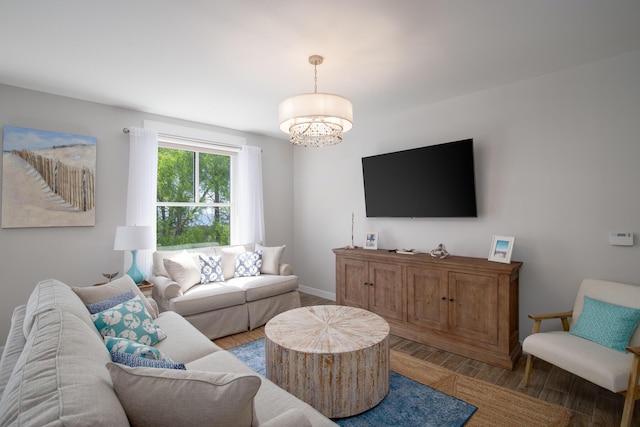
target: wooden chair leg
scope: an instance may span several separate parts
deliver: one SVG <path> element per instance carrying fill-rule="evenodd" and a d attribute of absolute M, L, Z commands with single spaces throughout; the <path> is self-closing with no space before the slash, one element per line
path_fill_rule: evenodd
<path fill-rule="evenodd" d="M 533 361 L 534 357 L 530 353 L 527 357 L 524 376 L 524 383 L 525 387 L 528 386 L 532 372 L 533 366 Z"/>
<path fill-rule="evenodd" d="M 627 389 L 622 418 L 620 426 L 623 427 L 630 427 L 633 415 L 635 403 L 636 400 L 640 399 L 640 386 L 637 384 L 640 376 L 640 356 L 636 355 L 633 360 Z"/>

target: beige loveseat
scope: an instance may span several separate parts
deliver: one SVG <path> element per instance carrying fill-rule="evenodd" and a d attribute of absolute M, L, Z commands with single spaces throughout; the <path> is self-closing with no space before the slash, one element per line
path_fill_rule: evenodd
<path fill-rule="evenodd" d="M 103 426 L 150 425 L 285 426 L 336 426 L 333 422 L 311 407 L 251 370 L 237 358 L 217 346 L 175 312 L 167 311 L 155 316 L 153 303 L 144 302 L 155 324 L 167 337 L 152 346 L 175 362 L 185 364 L 186 370 L 140 367 L 133 368 L 112 362 L 112 356 L 85 305 L 128 289 L 142 295 L 130 279 L 126 276 L 104 286 L 73 289 L 57 280 L 45 280 L 36 286 L 27 303 L 15 309 L 9 334 L 0 362 L 0 426 Z"/>
<path fill-rule="evenodd" d="M 178 313 L 209 338 L 213 339 L 253 329 L 263 325 L 274 316 L 288 310 L 300 307 L 300 298 L 298 290 L 298 277 L 294 275 L 291 266 L 281 262 L 285 246 L 268 247 L 255 243 L 245 245 L 229 246 L 217 246 L 184 250 L 156 251 L 153 255 L 153 275 L 149 279 L 154 285 L 152 294 L 161 311 L 169 310 Z M 244 267 L 244 263 L 239 261 L 239 257 L 258 253 L 261 257 L 261 267 L 254 272 Z M 216 280 L 208 281 L 203 276 L 201 257 L 207 260 L 217 261 L 218 274 L 212 273 Z M 238 277 L 238 268 L 247 277 Z"/>

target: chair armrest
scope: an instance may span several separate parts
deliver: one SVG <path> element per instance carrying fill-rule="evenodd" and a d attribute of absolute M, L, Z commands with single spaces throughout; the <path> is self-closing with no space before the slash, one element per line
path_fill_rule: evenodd
<path fill-rule="evenodd" d="M 540 327 L 542 320 L 556 319 L 560 319 L 562 323 L 564 331 L 569 331 L 569 325 L 568 318 L 572 316 L 572 311 L 568 311 L 566 312 L 553 313 L 537 314 L 529 314 L 528 317 L 535 321 L 533 326 L 532 333 L 537 333 L 540 331 Z"/>
<path fill-rule="evenodd" d="M 152 291 L 153 295 L 157 295 L 161 298 L 165 300 L 169 300 L 177 297 L 182 295 L 182 288 L 178 283 L 167 277 L 161 276 L 152 276 L 147 279 L 152 282 L 154 286 Z"/>
<path fill-rule="evenodd" d="M 290 264 L 282 263 L 281 263 L 279 267 L 279 275 L 287 276 L 288 275 L 293 275 L 293 269 L 291 265 Z"/>
<path fill-rule="evenodd" d="M 632 353 L 633 353 L 635 357 L 640 357 L 640 347 L 626 347 L 627 352 Z"/>

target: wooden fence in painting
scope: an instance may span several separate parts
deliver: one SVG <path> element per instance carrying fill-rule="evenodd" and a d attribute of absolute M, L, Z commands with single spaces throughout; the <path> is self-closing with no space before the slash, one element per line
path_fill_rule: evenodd
<path fill-rule="evenodd" d="M 13 150 L 12 154 L 19 156 L 30 164 L 42 177 L 53 193 L 58 195 L 74 207 L 83 211 L 87 211 L 94 208 L 95 204 L 95 179 L 93 170 L 85 167 L 77 167 L 69 166 L 57 159 L 53 158 L 45 157 L 28 150 Z"/>

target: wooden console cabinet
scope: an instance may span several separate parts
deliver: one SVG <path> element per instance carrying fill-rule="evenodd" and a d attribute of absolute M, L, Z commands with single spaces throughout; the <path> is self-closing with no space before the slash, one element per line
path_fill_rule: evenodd
<path fill-rule="evenodd" d="M 518 294 L 520 262 L 514 261 L 509 264 L 491 262 L 486 259 L 452 256 L 442 260 L 433 258 L 428 254 L 397 254 L 382 250 L 346 249 L 333 249 L 336 256 L 336 295 L 338 304 L 362 308 L 373 312 L 385 318 L 390 326 L 392 334 L 481 361 L 511 370 L 522 352 L 519 340 L 519 307 Z"/>

